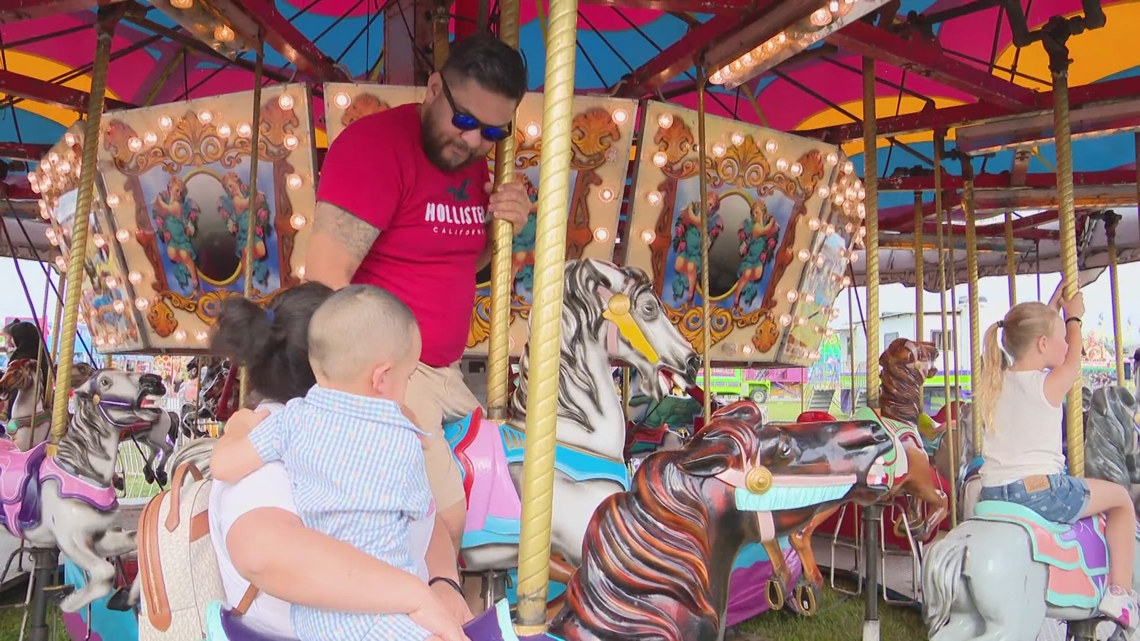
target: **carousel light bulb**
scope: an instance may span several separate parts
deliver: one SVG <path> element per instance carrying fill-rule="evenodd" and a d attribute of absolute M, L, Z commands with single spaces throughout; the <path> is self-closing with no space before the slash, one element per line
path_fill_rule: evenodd
<path fill-rule="evenodd" d="M 647 199 L 650 204 L 655 205 L 659 204 L 662 199 L 662 194 L 658 191 L 652 191 L 647 194 Z"/>
<path fill-rule="evenodd" d="M 137 285 L 142 282 L 143 277 L 142 273 L 135 271 L 133 271 L 128 274 L 128 279 L 133 285 Z"/>
<path fill-rule="evenodd" d="M 806 248 L 798 251 L 797 256 L 801 261 L 806 262 L 810 257 L 810 253 Z"/>
<path fill-rule="evenodd" d="M 59 154 L 55 152 L 51 152 L 48 156 L 49 163 L 53 165 L 58 163 L 60 160 Z"/>
<path fill-rule="evenodd" d="M 866 215 L 866 207 L 862 202 L 857 207 L 857 211 L 859 219 L 865 219 Z"/>
<path fill-rule="evenodd" d="M 187 338 L 187 333 L 183 330 L 176 330 L 174 333 L 174 337 L 176 341 L 180 342 L 184 342 Z"/>
<path fill-rule="evenodd" d="M 525 132 L 528 136 L 532 138 L 536 138 L 540 135 L 541 131 L 541 126 L 536 122 L 529 122 L 526 127 Z"/>
<path fill-rule="evenodd" d="M 54 261 L 57 267 L 62 270 L 66 267 L 66 262 L 62 255 L 56 257 Z"/>
<path fill-rule="evenodd" d="M 827 10 L 831 7 L 826 8 L 822 7 L 813 12 L 810 16 L 810 20 L 811 24 L 817 27 L 826 27 L 832 20 L 832 11 L 838 11 L 838 3 L 834 0 L 830 3 L 836 7 L 831 11 Z"/>
<path fill-rule="evenodd" d="M 607 188 L 603 188 L 599 193 L 599 198 L 604 202 L 612 202 L 616 196 L 614 190 Z"/>
<path fill-rule="evenodd" d="M 743 133 L 739 132 L 734 132 L 731 136 L 730 140 L 734 146 L 740 146 L 745 142 L 745 137 Z"/>
<path fill-rule="evenodd" d="M 170 0 L 170 4 L 173 8 L 182 9 L 190 9 L 193 5 L 193 0 Z"/>
<path fill-rule="evenodd" d="M 231 135 L 232 131 L 230 125 L 226 124 L 221 124 L 217 129 L 218 134 L 223 138 L 227 138 Z"/>
<path fill-rule="evenodd" d="M 304 279 L 306 272 L 306 268 L 303 264 L 296 267 L 296 274 L 298 278 Z"/>
<path fill-rule="evenodd" d="M 832 310 L 831 315 L 832 319 L 838 318 L 840 311 L 836 306 Z M 850 283 L 850 279 L 848 277 L 847 282 Z"/>
<path fill-rule="evenodd" d="M 77 140 L 76 136 L 72 133 L 68 132 L 70 133 L 65 134 L 64 139 L 66 146 L 72 146 L 76 144 Z"/>
<path fill-rule="evenodd" d="M 851 285 L 851 278 L 848 276 L 844 276 L 841 281 L 841 285 L 844 287 L 847 287 Z M 833 310 L 833 313 L 838 312 L 838 310 Z"/>
<path fill-rule="evenodd" d="M 333 102 L 336 107 L 343 110 L 348 108 L 351 104 L 352 100 L 351 96 L 347 93 L 343 92 L 337 92 L 333 98 Z"/>
<path fill-rule="evenodd" d="M 150 303 L 147 299 L 142 297 L 138 297 L 135 301 L 135 305 L 138 310 L 144 311 L 148 308 Z"/>
<path fill-rule="evenodd" d="M 30 187 L 33 192 L 38 194 L 42 192 L 38 181 L 30 181 Z"/>
<path fill-rule="evenodd" d="M 615 109 L 612 113 L 612 119 L 615 123 L 620 124 L 625 123 L 628 119 L 628 112 L 623 109 Z"/>
<path fill-rule="evenodd" d="M 850 161 L 846 161 L 843 166 L 843 173 L 847 174 L 851 174 L 854 170 L 854 164 Z"/>
<path fill-rule="evenodd" d="M 247 123 L 240 123 L 237 128 L 238 135 L 242 137 L 249 137 L 252 132 L 251 126 Z"/>
<path fill-rule="evenodd" d="M 299 144 L 299 140 L 297 136 L 293 135 L 287 135 L 284 139 L 284 145 L 286 148 L 291 150 L 296 148 Z"/>
<path fill-rule="evenodd" d="M 668 157 L 666 153 L 661 150 L 653 155 L 652 160 L 655 166 L 660 167 L 664 167 L 668 162 Z"/>
<path fill-rule="evenodd" d="M 141 150 L 143 146 L 142 140 L 137 137 L 132 136 L 128 140 L 127 147 L 133 152 L 137 152 Z"/>
<path fill-rule="evenodd" d="M 115 194 L 109 194 L 106 198 L 106 203 L 109 207 L 113 208 L 118 206 L 120 202 L 119 196 Z"/>
<path fill-rule="evenodd" d="M 789 169 L 791 174 L 797 177 L 801 175 L 803 171 L 803 165 L 797 162 L 790 165 Z"/>
<path fill-rule="evenodd" d="M 103 280 L 108 288 L 113 289 L 117 288 L 119 283 L 117 279 L 113 276 L 108 276 Z"/>
<path fill-rule="evenodd" d="M 815 231 L 820 228 L 820 221 L 816 218 L 812 218 L 808 220 L 808 225 L 810 230 Z"/>
<path fill-rule="evenodd" d="M 844 194 L 838 192 L 834 194 L 833 201 L 834 205 L 842 205 L 845 201 Z"/>
<path fill-rule="evenodd" d="M 287 93 L 280 95 L 278 102 L 278 106 L 283 110 L 287 111 L 293 109 L 295 103 L 293 97 Z"/>
<path fill-rule="evenodd" d="M 291 174 L 287 179 L 287 186 L 291 189 L 296 190 L 302 187 L 304 182 L 302 177 L 297 174 Z"/>
<path fill-rule="evenodd" d="M 776 167 L 777 171 L 781 172 L 785 172 L 789 169 L 789 164 L 787 160 L 783 158 L 779 158 L 776 163 Z"/>
<path fill-rule="evenodd" d="M 801 327 L 805 325 L 806 325 L 807 320 L 805 318 L 801 317 L 797 317 L 796 320 L 796 324 Z"/>
<path fill-rule="evenodd" d="M 726 146 L 720 143 L 717 143 L 712 146 L 712 152 L 715 157 L 723 157 L 727 151 Z"/>
<path fill-rule="evenodd" d="M 779 317 L 779 321 L 780 325 L 787 327 L 791 324 L 792 320 L 791 316 L 787 314 L 784 314 Z"/>
<path fill-rule="evenodd" d="M 864 200 L 866 196 L 866 192 L 865 188 L 861 187 L 859 187 L 857 191 L 857 197 L 860 201 Z"/>
<path fill-rule="evenodd" d="M 826 261 L 826 257 L 822 255 L 818 255 L 815 260 L 815 265 L 818 267 L 823 267 Z"/>
<path fill-rule="evenodd" d="M 300 214 L 295 214 L 290 218 L 290 223 L 293 228 L 299 230 L 306 225 L 307 221 L 304 215 Z"/>
<path fill-rule="evenodd" d="M 126 229 L 119 229 L 115 235 L 117 240 L 121 243 L 125 243 L 129 241 L 131 237 L 130 232 Z"/>
<path fill-rule="evenodd" d="M 115 300 L 112 306 L 115 312 L 120 314 L 124 311 L 126 306 L 124 302 L 120 300 Z"/>
<path fill-rule="evenodd" d="M 825 234 L 825 235 L 829 236 L 834 235 L 834 234 L 836 230 L 835 226 L 832 224 L 828 224 L 824 230 Z"/>
<path fill-rule="evenodd" d="M 208 110 L 203 110 L 198 113 L 199 120 L 203 124 L 208 124 L 212 121 L 214 116 L 212 112 Z"/>
<path fill-rule="evenodd" d="M 827 328 L 824 331 L 824 335 L 827 337 L 833 336 L 834 332 L 831 328 Z"/>
<path fill-rule="evenodd" d="M 769 153 L 774 153 L 778 150 L 779 144 L 773 139 L 769 139 L 765 144 L 765 150 Z"/>
<path fill-rule="evenodd" d="M 859 254 L 853 251 L 850 255 L 849 259 L 850 263 L 854 264 L 854 263 L 858 262 L 859 258 Z"/>
<path fill-rule="evenodd" d="M 143 140 L 148 145 L 153 145 L 157 143 L 158 137 L 156 133 L 149 131 L 144 133 Z"/>
<path fill-rule="evenodd" d="M 799 295 L 797 291 L 793 290 L 789 290 L 786 295 L 788 302 L 794 303 L 798 298 Z"/>
<path fill-rule="evenodd" d="M 206 342 L 209 338 L 209 333 L 205 331 L 200 331 L 195 334 L 195 338 L 200 342 Z"/>
<path fill-rule="evenodd" d="M 825 159 L 827 166 L 835 166 L 838 162 L 838 155 L 834 152 L 829 152 Z"/>
<path fill-rule="evenodd" d="M 849 234 L 853 233 L 855 229 L 854 225 L 849 222 L 844 225 L 844 230 Z"/>
<path fill-rule="evenodd" d="M 817 194 L 819 198 L 824 199 L 828 198 L 830 195 L 830 188 L 826 185 L 822 185 L 817 189 Z"/>
<path fill-rule="evenodd" d="M 654 231 L 646 229 L 642 231 L 640 236 L 643 242 L 648 245 L 653 243 L 656 239 L 656 235 Z"/>
<path fill-rule="evenodd" d="M 49 244 L 53 246 L 58 247 L 59 243 L 59 238 L 53 234 L 53 235 L 47 237 Z"/>
<path fill-rule="evenodd" d="M 65 161 L 61 162 L 59 166 L 59 170 L 62 174 L 66 174 L 71 173 L 72 169 L 71 163 L 65 160 Z"/>
<path fill-rule="evenodd" d="M 658 123 L 661 128 L 670 128 L 673 124 L 674 120 L 672 115 L 668 113 L 662 113 L 658 119 Z"/>
<path fill-rule="evenodd" d="M 168 116 L 162 116 L 159 120 L 159 125 L 161 129 L 170 129 L 173 125 L 173 120 Z"/>
<path fill-rule="evenodd" d="M 600 242 L 604 242 L 608 240 L 610 235 L 609 230 L 604 227 L 599 227 L 594 230 L 593 235 L 596 240 Z"/>
<path fill-rule="evenodd" d="M 98 233 L 93 236 L 93 242 L 97 248 L 101 249 L 106 246 L 106 241 L 104 237 Z"/>

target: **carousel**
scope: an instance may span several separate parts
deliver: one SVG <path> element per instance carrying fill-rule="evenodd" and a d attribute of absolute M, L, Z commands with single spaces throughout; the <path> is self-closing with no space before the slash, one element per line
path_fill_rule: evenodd
<path fill-rule="evenodd" d="M 520 234 L 494 224 L 492 266 L 479 275 L 464 367 L 473 387 L 485 387 L 484 409 L 444 429 L 464 478 L 468 515 L 458 564 L 482 603 L 467 632 L 470 639 L 615 639 L 633 629 L 661 639 L 722 639 L 734 625 L 744 635 L 756 617 L 786 617 L 811 636 L 828 594 L 845 589 L 864 598 L 863 639 L 893 638 L 879 605 L 900 599 L 887 560 L 902 556 L 911 578 L 905 606 L 921 609 L 931 639 L 1036 638 L 1055 619 L 1080 640 L 1098 637 L 1094 606 L 1105 589 L 1104 526 L 1094 518 L 1067 529 L 976 498 L 981 432 L 957 378 L 980 367 L 979 278 L 1008 274 L 1011 302 L 1043 297 L 1016 293 L 1014 275 L 1062 272 L 1066 297 L 1106 268 L 1113 287 L 1117 382 L 1125 381 L 1116 267 L 1139 256 L 1136 99 L 1135 56 L 1102 54 L 1136 16 L 1132 2 L 896 2 L 853 0 L 664 6 L 547 4 L 313 2 L 157 0 L 136 2 L 2 3 L 0 88 L 13 117 L 0 151 L 7 159 L 2 250 L 46 273 L 42 302 L 22 290 L 38 320 L 57 299 L 56 336 L 89 333 L 94 367 L 78 368 L 75 342 L 61 339 L 8 366 L 0 387 L 9 403 L 7 444 L 0 450 L 3 520 L 31 574 L 20 638 L 48 639 L 57 609 L 71 638 L 134 639 L 164 609 L 135 570 L 137 516 L 120 498 L 136 475 L 152 492 L 179 492 L 178 453 L 210 442 L 248 395 L 239 369 L 210 359 L 211 330 L 223 300 L 240 295 L 262 306 L 303 280 L 323 151 L 356 119 L 422 98 L 426 78 L 447 59 L 449 42 L 487 27 L 526 55 L 531 79 L 510 135 L 488 159 L 497 181 L 525 183 L 534 206 Z M 852 347 L 848 408 L 829 399 L 789 420 L 774 420 L 753 401 L 722 403 L 709 391 L 713 367 L 811 367 L 854 288 L 866 291 L 864 354 Z M 1065 434 L 1070 473 L 1131 483 L 1138 446 L 1134 397 L 1117 385 L 1083 395 L 1078 385 L 1068 397 Z M 967 581 L 968 529 L 983 528 L 1025 557 L 1008 571 L 1035 579 L 1019 598 L 1034 605 L 1006 621 L 969 605 L 1012 593 L 1000 575 Z M 111 366 L 110 354 L 192 356 L 200 390 L 193 402 L 158 408 L 162 378 Z M 918 288 L 913 334 L 883 341 L 879 286 L 899 282 Z M 940 339 L 924 326 L 924 289 L 939 293 Z M 94 447 L 119 460 L 125 447 L 138 450 L 138 472 L 89 456 Z M 953 343 L 960 304 L 968 309 L 966 355 Z M 923 390 L 941 372 L 945 403 L 928 407 Z"/>

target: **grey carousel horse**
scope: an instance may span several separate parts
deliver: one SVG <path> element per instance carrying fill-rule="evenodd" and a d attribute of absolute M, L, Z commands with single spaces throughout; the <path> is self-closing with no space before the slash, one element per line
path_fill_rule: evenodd
<path fill-rule="evenodd" d="M 158 422 L 164 413 L 160 408 L 144 406 L 148 400 L 166 393 L 161 378 L 150 374 L 137 374 L 114 370 L 101 370 L 74 392 L 75 411 L 67 433 L 62 439 L 54 456 L 46 455 L 46 442 L 25 452 L 19 451 L 11 441 L 0 440 L 0 521 L 15 536 L 24 538 L 32 547 L 56 547 L 87 573 L 88 581 L 83 588 L 64 597 L 59 607 L 66 612 L 75 612 L 111 592 L 115 570 L 107 558 L 132 552 L 136 547 L 135 534 L 113 526 L 118 506 L 112 479 L 122 432 L 141 422 Z"/>
<path fill-rule="evenodd" d="M 1070 639 L 1095 640 L 1095 609 L 1107 582 L 1107 548 L 1099 518 L 1084 519 L 1071 526 L 1046 522 L 1029 509 L 996 500 L 978 502 L 972 517 L 928 548 L 923 567 L 924 614 L 932 641 L 955 641 L 971 639 L 982 641 L 1034 641 L 1046 617 L 1068 621 Z M 1135 420 L 1136 401 L 1124 387 L 1107 387 L 1086 395 L 1085 433 L 1086 475 L 1116 482 L 1131 488 L 1138 477 L 1137 456 L 1140 451 Z M 1140 590 L 1140 552 L 1134 569 L 1133 590 Z M 1112 637 L 1114 641 L 1126 638 L 1118 628 Z M 1140 633 L 1127 638 L 1140 640 Z"/>

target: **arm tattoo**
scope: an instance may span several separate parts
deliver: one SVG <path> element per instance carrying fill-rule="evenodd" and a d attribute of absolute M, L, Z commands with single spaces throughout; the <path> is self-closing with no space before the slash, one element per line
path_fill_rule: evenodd
<path fill-rule="evenodd" d="M 336 239 L 343 247 L 346 253 L 359 262 L 365 257 L 380 233 L 376 228 L 347 211 L 327 202 L 319 202 L 316 211 L 314 232 L 322 232 Z"/>

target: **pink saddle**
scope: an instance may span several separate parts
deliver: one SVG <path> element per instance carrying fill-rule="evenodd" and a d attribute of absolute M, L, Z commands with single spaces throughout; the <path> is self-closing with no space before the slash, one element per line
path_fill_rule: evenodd
<path fill-rule="evenodd" d="M 105 512 L 115 509 L 118 505 L 114 487 L 105 487 L 63 469 L 54 458 L 46 455 L 46 443 L 42 443 L 27 451 L 20 451 L 10 440 L 0 439 L 0 520 L 10 533 L 17 537 L 22 536 L 22 532 L 39 525 L 41 517 L 41 494 L 43 481 L 49 480 L 56 481 L 59 497 L 81 500 L 97 510 Z"/>

